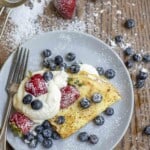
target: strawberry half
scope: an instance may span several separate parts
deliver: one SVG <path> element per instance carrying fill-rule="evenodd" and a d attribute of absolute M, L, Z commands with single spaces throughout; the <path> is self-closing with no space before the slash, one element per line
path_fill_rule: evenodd
<path fill-rule="evenodd" d="M 61 89 L 61 106 L 59 107 L 63 108 L 61 109 L 66 108 L 76 101 L 79 97 L 80 95 L 79 91 L 77 90 L 78 89 L 72 86 L 67 86 L 62 88 Z"/>
<path fill-rule="evenodd" d="M 54 0 L 54 5 L 59 14 L 65 18 L 66 19 L 71 19 L 74 13 L 76 5 L 76 0 Z"/>
<path fill-rule="evenodd" d="M 29 81 L 26 82 L 25 87 L 26 92 L 27 92 L 35 96 L 35 97 L 39 96 L 48 92 L 48 91 L 45 80 L 44 80 L 42 75 L 40 74 L 35 74 L 35 75 L 31 77 Z"/>
<path fill-rule="evenodd" d="M 28 133 L 33 125 L 33 123 L 29 118 L 22 114 L 18 112 L 16 112 L 12 114 L 9 121 L 9 124 L 14 133 L 15 133 L 19 136 L 22 137 L 22 135 L 24 135 Z"/>

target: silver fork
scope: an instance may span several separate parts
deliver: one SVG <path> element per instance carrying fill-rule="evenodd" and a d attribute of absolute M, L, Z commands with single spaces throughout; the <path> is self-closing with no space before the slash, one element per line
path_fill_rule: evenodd
<path fill-rule="evenodd" d="M 22 48 L 18 48 L 18 49 L 15 54 L 12 64 L 9 74 L 7 83 L 6 88 L 6 90 L 8 94 L 8 104 L 6 109 L 6 113 L 3 120 L 3 124 L 1 129 L 0 138 L 0 150 L 6 150 L 6 139 L 7 127 L 8 121 L 10 114 L 10 113 L 12 106 L 13 97 L 16 92 L 17 92 L 18 88 L 19 85 L 23 78 L 24 78 L 27 66 L 28 59 L 29 55 L 29 50 Z"/>

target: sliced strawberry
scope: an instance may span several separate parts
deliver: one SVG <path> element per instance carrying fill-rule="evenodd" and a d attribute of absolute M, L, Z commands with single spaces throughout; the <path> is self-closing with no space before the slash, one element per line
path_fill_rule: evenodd
<path fill-rule="evenodd" d="M 42 75 L 40 74 L 35 74 L 35 75 L 31 77 L 29 81 L 26 82 L 25 87 L 26 92 L 27 92 L 35 96 L 35 97 L 39 96 L 48 92 L 48 91 L 45 80 L 44 80 Z"/>
<path fill-rule="evenodd" d="M 54 5 L 60 15 L 61 15 L 65 18 L 67 19 L 71 19 L 74 13 L 76 5 L 76 0 L 54 0 Z"/>
<path fill-rule="evenodd" d="M 9 122 L 10 125 L 13 131 L 15 132 L 20 136 L 27 134 L 30 130 L 33 125 L 33 123 L 29 118 L 22 114 L 18 112 L 15 112 L 15 113 L 11 115 Z"/>
<path fill-rule="evenodd" d="M 77 90 L 78 89 L 72 86 L 65 86 L 67 87 L 63 87 L 61 90 L 61 106 L 59 107 L 63 108 L 61 109 L 66 108 L 76 101 L 79 97 L 80 95 L 79 91 Z"/>

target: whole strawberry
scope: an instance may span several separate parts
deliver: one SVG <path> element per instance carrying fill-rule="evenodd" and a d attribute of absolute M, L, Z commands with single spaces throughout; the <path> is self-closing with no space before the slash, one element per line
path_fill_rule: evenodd
<path fill-rule="evenodd" d="M 13 132 L 19 136 L 22 137 L 22 136 L 27 134 L 30 130 L 33 125 L 33 123 L 29 118 L 22 114 L 18 112 L 16 112 L 12 114 L 9 120 L 9 124 Z"/>
<path fill-rule="evenodd" d="M 76 5 L 76 0 L 54 0 L 54 5 L 59 14 L 65 18 L 66 19 L 71 19 L 74 13 Z"/>

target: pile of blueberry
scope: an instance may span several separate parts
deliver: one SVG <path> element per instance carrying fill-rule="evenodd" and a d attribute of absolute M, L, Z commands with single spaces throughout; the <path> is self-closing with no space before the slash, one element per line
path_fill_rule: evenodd
<path fill-rule="evenodd" d="M 133 67 L 135 62 L 140 62 L 149 63 L 150 61 L 150 54 L 147 54 L 149 53 L 143 55 L 139 53 L 134 53 L 133 49 L 131 48 L 133 47 L 128 47 L 123 50 L 125 51 L 123 51 L 125 56 L 130 58 L 127 60 L 126 60 L 125 64 L 127 68 L 131 68 Z M 146 78 L 148 77 L 148 72 L 142 69 L 143 70 L 140 70 L 138 75 L 137 75 L 135 87 L 138 88 L 142 88 L 144 86 Z M 134 19 L 130 19 L 126 20 L 126 21 L 124 25 L 127 29 L 131 29 L 131 28 L 135 27 L 135 23 Z M 115 38 L 115 42 L 118 44 L 121 44 L 123 41 L 123 36 L 119 35 L 118 34 Z"/>
<path fill-rule="evenodd" d="M 52 53 L 51 50 L 47 49 L 45 50 L 44 50 L 42 54 L 44 58 L 43 62 L 43 66 L 50 69 L 51 71 L 60 70 L 68 70 L 72 73 L 78 73 L 80 70 L 80 65 L 76 63 L 73 63 L 70 67 L 68 66 L 67 65 L 64 61 L 64 58 L 62 56 L 58 55 L 53 58 L 51 58 Z M 75 60 L 76 59 L 76 55 L 74 53 L 70 52 L 68 54 L 67 52 L 65 59 L 69 62 L 71 62 Z"/>
<path fill-rule="evenodd" d="M 31 134 L 30 132 L 23 137 L 25 143 L 27 143 L 30 148 L 36 148 L 38 144 L 42 144 L 44 148 L 51 148 L 53 144 L 52 138 L 53 140 L 57 140 L 61 139 L 59 134 L 55 131 L 53 129 L 50 123 L 48 123 L 50 122 L 46 120 L 40 125 L 36 126 L 33 132 Z"/>

